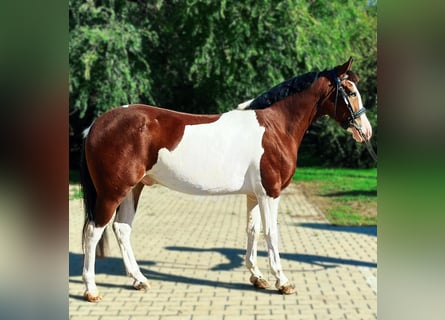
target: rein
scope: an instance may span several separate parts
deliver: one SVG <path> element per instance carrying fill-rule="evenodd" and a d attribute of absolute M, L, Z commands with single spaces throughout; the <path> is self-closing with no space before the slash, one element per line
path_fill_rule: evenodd
<path fill-rule="evenodd" d="M 338 96 L 339 90 L 345 102 L 350 113 L 350 115 L 343 124 L 341 124 L 344 129 L 348 129 L 351 125 L 357 130 L 364 141 L 368 151 L 372 158 L 377 164 L 377 156 L 371 145 L 370 141 L 365 136 L 360 125 L 355 121 L 359 117 L 366 112 L 366 108 L 362 107 L 357 111 L 355 113 L 344 89 L 341 85 L 342 81 L 347 79 L 347 75 L 345 78 L 339 78 L 334 69 L 332 71 L 336 85 L 336 95 L 334 107 L 334 119 L 336 115 L 336 113 Z"/>
<path fill-rule="evenodd" d="M 369 153 L 375 162 L 377 163 L 377 156 L 371 145 L 370 140 L 366 139 L 364 134 L 359 125 L 358 125 L 354 120 L 353 125 L 357 130 L 363 139 Z"/>

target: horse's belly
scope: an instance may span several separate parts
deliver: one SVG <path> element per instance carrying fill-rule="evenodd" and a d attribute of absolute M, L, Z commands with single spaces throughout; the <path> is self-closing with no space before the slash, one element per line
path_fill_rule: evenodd
<path fill-rule="evenodd" d="M 186 126 L 183 138 L 175 149 L 171 151 L 165 148 L 159 150 L 157 162 L 147 173 L 150 178 L 159 183 L 177 191 L 195 194 L 215 194 L 244 192 L 252 187 L 261 180 L 259 167 L 261 157 L 263 153 L 262 140 L 264 129 L 258 123 L 254 112 L 241 111 L 224 114 L 218 121 L 208 124 Z"/>
<path fill-rule="evenodd" d="M 183 162 L 177 165 L 174 165 L 160 161 L 146 174 L 153 180 L 160 184 L 177 191 L 193 194 L 214 194 L 235 193 L 240 192 L 244 189 L 249 188 L 249 180 L 246 181 L 247 170 L 243 170 L 245 168 L 228 168 L 224 169 L 214 166 L 204 165 L 197 160 L 195 165 L 188 165 Z M 240 173 L 244 171 L 244 174 Z"/>

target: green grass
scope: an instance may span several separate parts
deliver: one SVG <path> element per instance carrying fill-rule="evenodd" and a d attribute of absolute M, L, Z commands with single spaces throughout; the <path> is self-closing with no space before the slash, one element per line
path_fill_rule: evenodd
<path fill-rule="evenodd" d="M 81 185 L 71 185 L 70 183 L 69 192 L 69 200 L 80 199 L 82 199 L 83 195 L 82 190 L 80 186 Z"/>
<path fill-rule="evenodd" d="M 80 183 L 80 174 L 78 170 L 70 170 L 69 173 L 69 200 L 80 199 L 83 197 L 82 188 L 81 190 Z"/>
<path fill-rule="evenodd" d="M 295 182 L 299 182 L 313 200 L 320 208 L 327 218 L 332 224 L 345 226 L 358 225 L 377 225 L 377 169 L 345 169 L 311 168 L 303 167 L 298 168 L 293 178 Z"/>

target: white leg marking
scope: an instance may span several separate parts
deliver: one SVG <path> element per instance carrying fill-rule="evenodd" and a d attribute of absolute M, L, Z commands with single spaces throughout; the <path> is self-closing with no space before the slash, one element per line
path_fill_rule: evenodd
<path fill-rule="evenodd" d="M 257 262 L 257 247 L 260 233 L 261 223 L 261 217 L 259 208 L 257 200 L 254 196 L 247 196 L 247 230 L 246 228 L 247 236 L 246 267 L 248 268 L 252 275 L 258 277 L 263 277 L 258 267 Z"/>
<path fill-rule="evenodd" d="M 280 198 L 273 198 L 266 196 L 260 196 L 258 199 L 259 203 L 265 238 L 267 243 L 268 251 L 269 263 L 272 274 L 276 277 L 276 288 L 279 289 L 283 286 L 289 284 L 289 280 L 283 272 L 280 260 L 278 244 L 278 237 L 277 216 L 278 206 Z"/>
<path fill-rule="evenodd" d="M 246 230 L 247 234 L 247 246 L 245 262 L 246 260 L 246 266 L 251 274 L 250 281 L 255 287 L 265 289 L 270 287 L 269 283 L 264 278 L 258 266 L 257 261 L 257 252 L 258 242 L 260 234 L 261 224 L 261 216 L 259 207 L 258 202 L 255 196 L 247 195 L 247 226 Z"/>
<path fill-rule="evenodd" d="M 146 283 L 148 280 L 141 272 L 134 255 L 130 240 L 132 228 L 131 229 L 135 214 L 135 205 L 133 196 L 133 192 L 130 192 L 122 202 L 119 207 L 119 209 L 116 214 L 115 222 L 113 224 L 113 229 L 117 239 L 123 259 L 127 274 L 134 279 L 134 286 Z"/>
<path fill-rule="evenodd" d="M 86 287 L 86 291 L 85 294 L 90 294 L 93 296 L 98 296 L 98 291 L 95 282 L 95 263 L 96 247 L 106 227 L 96 227 L 94 222 L 89 222 L 84 233 L 84 265 L 82 277 Z"/>
<path fill-rule="evenodd" d="M 130 225 L 126 223 L 114 222 L 113 225 L 113 229 L 119 244 L 126 270 L 128 275 L 132 277 L 137 284 L 139 282 L 144 283 L 148 281 L 146 277 L 140 272 L 140 269 L 134 256 L 134 253 L 130 241 L 130 237 L 132 229 Z"/>

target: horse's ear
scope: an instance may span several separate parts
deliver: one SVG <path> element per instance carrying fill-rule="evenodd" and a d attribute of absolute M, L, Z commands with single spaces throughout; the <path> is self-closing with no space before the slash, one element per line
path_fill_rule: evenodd
<path fill-rule="evenodd" d="M 342 65 L 335 68 L 336 73 L 339 78 L 343 78 L 346 74 L 351 68 L 353 60 L 351 56 L 348 61 Z"/>

